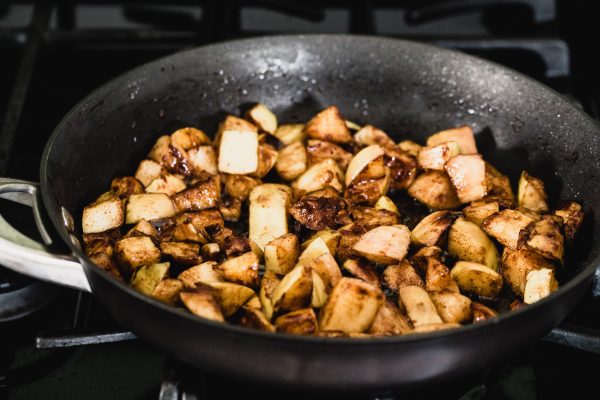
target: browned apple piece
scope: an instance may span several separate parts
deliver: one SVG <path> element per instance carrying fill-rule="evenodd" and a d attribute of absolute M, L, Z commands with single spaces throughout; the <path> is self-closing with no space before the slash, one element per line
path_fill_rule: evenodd
<path fill-rule="evenodd" d="M 394 141 L 389 137 L 389 135 L 382 130 L 375 127 L 371 125 L 365 125 L 357 131 L 354 135 L 354 140 L 359 144 L 363 146 L 367 146 L 375 144 L 380 145 L 395 145 Z"/>
<path fill-rule="evenodd" d="M 251 287 L 257 287 L 259 283 L 259 272 L 258 268 L 259 260 L 258 256 L 253 252 L 249 252 L 239 256 L 231 258 L 216 266 L 215 269 L 220 272 L 221 276 L 227 281 L 240 284 Z"/>
<path fill-rule="evenodd" d="M 440 244 L 445 234 L 456 218 L 450 211 L 437 211 L 427 216 L 420 221 L 411 232 L 411 241 L 415 244 L 425 246 L 434 246 Z"/>
<path fill-rule="evenodd" d="M 208 319 L 221 322 L 225 321 L 222 310 L 214 296 L 213 290 L 210 286 L 201 285 L 190 291 L 184 291 L 180 292 L 180 297 L 183 304 L 185 305 L 187 309 L 195 315 Z"/>
<path fill-rule="evenodd" d="M 473 132 L 470 126 L 464 126 L 456 128 L 450 129 L 438 132 L 430 136 L 427 140 L 427 146 L 433 146 L 450 141 L 454 141 L 458 143 L 462 155 L 463 154 L 473 154 L 478 153 Z"/>
<path fill-rule="evenodd" d="M 460 155 L 453 157 L 445 164 L 445 168 L 456 191 L 459 200 L 463 203 L 467 203 L 481 199 L 487 194 L 485 168 L 485 162 L 481 156 L 477 154 L 470 154 L 468 155 Z"/>
<path fill-rule="evenodd" d="M 340 280 L 333 290 L 326 305 L 321 311 L 319 318 L 321 331 L 341 331 L 347 333 L 358 333 L 365 332 L 372 324 L 380 308 L 383 304 L 385 298 L 381 290 L 370 284 L 359 279 L 345 277 Z"/>
<path fill-rule="evenodd" d="M 519 234 L 521 230 L 528 226 L 534 220 L 516 210 L 505 209 L 489 216 L 484 220 L 481 226 L 486 233 L 495 238 L 503 245 L 511 249 L 516 249 L 518 244 Z"/>
<path fill-rule="evenodd" d="M 335 143 L 346 143 L 352 141 L 352 137 L 339 110 L 336 106 L 330 106 L 320 112 L 307 123 L 304 129 L 309 138 L 329 141 Z"/>
<path fill-rule="evenodd" d="M 347 259 L 343 264 L 343 269 L 350 273 L 354 277 L 365 281 L 377 287 L 381 286 L 379 279 L 379 275 L 376 270 L 374 266 L 370 263 L 363 260 Z"/>
<path fill-rule="evenodd" d="M 428 207 L 435 210 L 446 209 L 451 209 L 459 207 L 461 203 L 458 198 L 456 191 L 447 173 L 443 171 L 430 170 L 423 173 L 417 177 L 413 183 L 408 189 L 408 194 Z"/>
<path fill-rule="evenodd" d="M 399 264 L 390 265 L 384 270 L 382 275 L 383 281 L 388 288 L 396 292 L 401 288 L 407 286 L 412 286 L 414 285 L 424 287 L 424 283 L 423 280 L 410 263 L 406 260 L 402 260 Z"/>
<path fill-rule="evenodd" d="M 390 226 L 381 226 L 373 229 L 362 235 L 352 248 L 355 252 L 368 259 L 374 262 L 384 264 L 392 264 L 403 259 L 407 253 L 410 242 L 410 232 L 406 226 L 402 225 L 394 225 Z"/>
<path fill-rule="evenodd" d="M 353 157 L 351 153 L 345 150 L 340 146 L 334 143 L 320 140 L 309 140 L 306 146 L 306 150 L 307 152 L 309 165 L 313 165 L 327 159 L 332 159 L 339 165 L 342 170 L 345 170 Z"/>
<path fill-rule="evenodd" d="M 312 335 L 317 333 L 318 329 L 318 323 L 316 315 L 312 308 L 302 308 L 277 317 L 275 321 L 276 332 L 300 335 Z"/>

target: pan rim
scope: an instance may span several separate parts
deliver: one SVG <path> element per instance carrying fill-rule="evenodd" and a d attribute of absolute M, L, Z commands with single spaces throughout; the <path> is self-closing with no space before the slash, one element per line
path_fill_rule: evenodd
<path fill-rule="evenodd" d="M 388 43 L 393 46 L 419 48 L 440 54 L 444 53 L 468 59 L 492 68 L 494 72 L 510 73 L 539 90 L 553 96 L 568 110 L 594 126 L 596 133 L 600 135 L 600 124 L 584 112 L 578 109 L 560 93 L 521 73 L 503 65 L 458 51 L 420 42 L 390 37 L 376 37 L 364 35 L 340 34 L 289 34 L 263 36 L 225 41 L 181 50 L 139 65 L 114 77 L 89 93 L 69 110 L 57 125 L 48 139 L 40 161 L 40 179 L 42 199 L 53 224 L 57 229 L 62 239 L 81 263 L 87 275 L 91 272 L 123 290 L 129 295 L 152 306 L 157 307 L 178 317 L 183 317 L 212 329 L 223 330 L 229 333 L 249 335 L 257 339 L 276 340 L 313 345 L 344 346 L 351 345 L 372 346 L 435 341 L 486 330 L 505 321 L 535 312 L 588 280 L 600 265 L 600 254 L 588 262 L 588 265 L 551 295 L 538 302 L 516 310 L 503 313 L 489 320 L 462 326 L 458 328 L 418 334 L 360 338 L 305 336 L 266 332 L 208 320 L 168 305 L 136 291 L 128 285 L 113 278 L 109 273 L 98 268 L 72 243 L 62 226 L 62 222 L 56 210 L 50 210 L 49 205 L 58 206 L 54 204 L 48 190 L 49 184 L 46 173 L 48 161 L 56 138 L 60 135 L 68 121 L 85 105 L 92 99 L 101 95 L 115 85 L 151 66 L 167 62 L 172 58 L 201 51 L 211 51 L 231 45 L 269 41 L 281 41 L 293 39 L 306 42 L 326 40 L 337 41 L 359 40 L 377 43 Z"/>

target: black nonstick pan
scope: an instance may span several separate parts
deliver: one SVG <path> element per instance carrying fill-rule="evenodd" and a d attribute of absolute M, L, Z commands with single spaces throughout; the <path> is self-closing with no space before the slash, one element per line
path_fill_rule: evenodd
<path fill-rule="evenodd" d="M 140 67 L 109 82 L 85 98 L 62 120 L 49 140 L 41 162 L 40 185 L 6 179 L 0 180 L 0 196 L 32 205 L 47 245 L 53 236 L 44 229 L 43 214 L 47 214 L 53 228 L 70 249 L 75 258 L 53 256 L 46 247 L 34 243 L 3 227 L 0 242 L 0 263 L 33 276 L 93 292 L 94 296 L 122 325 L 167 354 L 210 371 L 272 384 L 339 390 L 403 388 L 454 378 L 480 369 L 511 355 L 558 325 L 585 291 L 600 262 L 599 218 L 593 213 L 600 204 L 599 127 L 588 116 L 551 90 L 512 70 L 457 52 L 400 40 L 352 36 L 319 35 L 266 37 L 222 43 L 181 52 Z M 371 123 L 392 134 L 396 140 L 407 138 L 422 142 L 427 135 L 444 128 L 468 124 L 475 130 L 479 148 L 488 160 L 515 181 L 523 168 L 544 180 L 553 204 L 562 199 L 580 201 L 588 213 L 587 221 L 566 265 L 568 278 L 557 292 L 540 302 L 484 322 L 449 331 L 384 338 L 355 339 L 289 336 L 265 333 L 204 320 L 144 296 L 91 264 L 79 247 L 81 209 L 109 186 L 112 176 L 131 174 L 159 135 L 190 124 L 211 133 L 227 113 L 238 114 L 250 104 L 261 101 L 275 111 L 282 121 L 305 121 L 327 105 L 337 105 L 348 120 Z"/>

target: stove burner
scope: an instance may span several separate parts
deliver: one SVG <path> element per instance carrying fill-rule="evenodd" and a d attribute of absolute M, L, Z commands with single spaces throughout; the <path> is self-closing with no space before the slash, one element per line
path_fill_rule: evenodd
<path fill-rule="evenodd" d="M 0 323 L 21 318 L 34 312 L 48 303 L 54 296 L 58 290 L 56 286 L 28 278 L 3 268 L 0 268 Z"/>

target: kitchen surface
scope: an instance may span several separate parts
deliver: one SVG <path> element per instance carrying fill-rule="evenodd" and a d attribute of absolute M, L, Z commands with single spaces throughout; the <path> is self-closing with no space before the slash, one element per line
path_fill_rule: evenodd
<path fill-rule="evenodd" d="M 600 65 L 597 57 L 590 57 L 589 44 L 598 32 L 592 12 L 580 3 L 548 0 L 364 1 L 261 1 L 88 1 L 66 0 L 51 2 L 6 1 L 0 7 L 0 176 L 39 181 L 39 162 L 47 139 L 63 116 L 89 92 L 114 77 L 138 65 L 180 50 L 230 39 L 285 33 L 349 33 L 410 39 L 463 51 L 507 66 L 539 80 L 568 98 L 598 121 L 600 117 Z M 0 398 L 19 399 L 45 398 L 50 399 L 90 398 L 95 399 L 205 399 L 244 396 L 267 398 L 338 398 L 339 393 L 318 393 L 267 387 L 186 365 L 145 344 L 115 322 L 89 294 L 40 282 L 0 268 Z M 341 398 L 372 399 L 459 399 L 463 400 L 595 398 L 600 351 L 600 283 L 595 282 L 560 327 L 522 351 L 508 356 L 507 361 L 452 382 L 400 393 L 384 387 L 373 393 L 344 393 Z M 30 209 L 0 199 L 0 215 L 31 238 L 39 239 Z"/>

